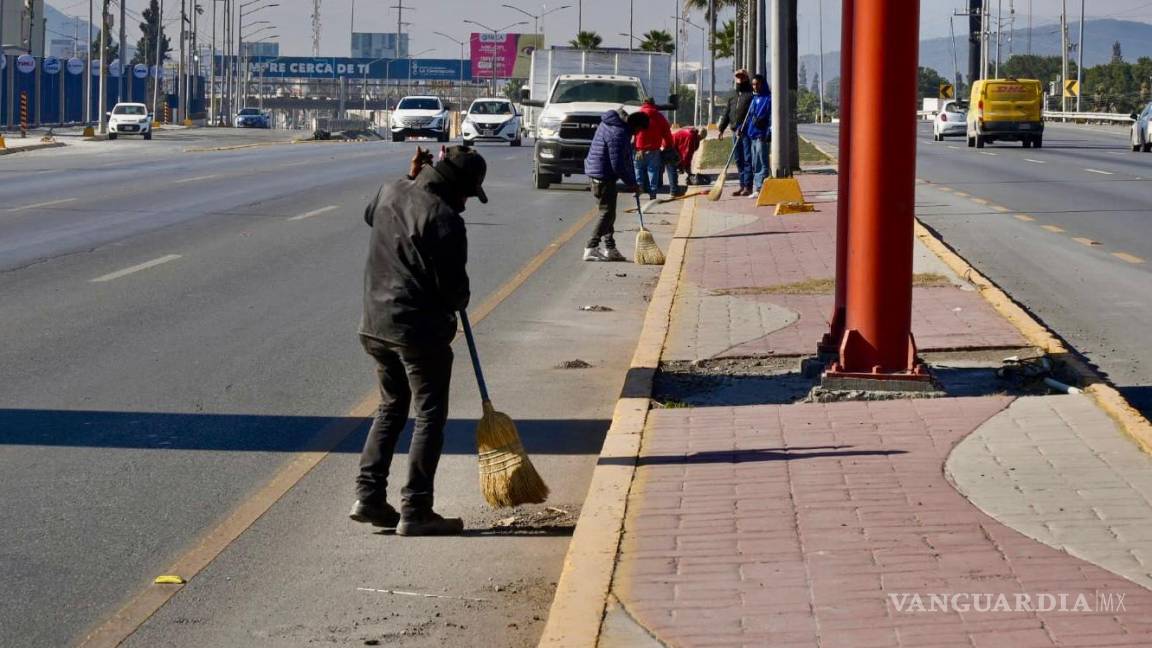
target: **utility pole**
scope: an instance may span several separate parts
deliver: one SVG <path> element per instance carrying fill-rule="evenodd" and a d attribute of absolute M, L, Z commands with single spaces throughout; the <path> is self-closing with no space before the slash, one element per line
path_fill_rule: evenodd
<path fill-rule="evenodd" d="M 1083 93 L 1082 83 L 1083 77 L 1083 61 L 1085 46 L 1084 36 L 1085 30 L 1085 0 L 1081 0 L 1081 8 L 1080 27 L 1078 47 L 1077 80 L 1077 84 L 1078 90 L 1076 100 L 1076 108 L 1077 112 L 1081 112 L 1082 104 L 1081 100 Z"/>
<path fill-rule="evenodd" d="M 629 28 L 628 33 L 629 37 L 628 42 L 628 47 L 629 51 L 633 51 L 634 27 L 634 0 L 629 0 Z"/>
<path fill-rule="evenodd" d="M 994 77 L 999 79 L 1000 75 L 1001 49 L 1003 19 L 1002 16 L 1002 4 L 1003 0 L 997 0 L 996 29 L 995 69 Z"/>
<path fill-rule="evenodd" d="M 708 0 L 708 45 L 707 50 L 709 54 L 710 67 L 709 78 L 710 82 L 708 104 L 707 119 L 706 124 L 712 123 L 715 106 L 715 91 L 716 87 L 715 78 L 715 40 L 716 36 L 715 32 L 717 19 L 716 14 L 716 0 Z"/>
<path fill-rule="evenodd" d="M 313 56 L 320 56 L 321 22 L 321 0 L 313 0 L 312 29 L 312 34 Z"/>
<path fill-rule="evenodd" d="M 819 109 L 818 113 L 819 119 L 819 123 L 823 123 L 825 119 L 824 114 L 824 106 L 825 102 L 824 89 L 825 84 L 824 73 L 823 21 L 823 15 L 822 8 L 823 0 L 818 0 L 818 42 L 819 52 L 818 73 L 819 77 L 818 90 Z"/>
<path fill-rule="evenodd" d="M 968 16 L 969 20 L 969 52 L 968 69 L 969 83 L 971 84 L 982 78 L 982 16 L 983 0 L 969 0 Z"/>
<path fill-rule="evenodd" d="M 163 33 L 163 10 L 164 0 L 159 0 L 158 14 L 155 16 L 156 22 L 156 28 L 154 33 L 155 43 L 155 51 L 154 62 L 156 73 L 153 78 L 153 94 L 152 103 L 153 121 L 158 120 L 160 114 L 158 107 L 159 88 L 162 81 L 163 51 L 162 49 Z"/>
<path fill-rule="evenodd" d="M 86 125 L 92 123 L 91 107 L 92 101 L 92 80 L 91 67 L 93 39 L 91 29 L 94 24 L 94 0 L 89 0 L 89 11 L 87 47 L 85 60 L 86 62 L 86 69 L 84 74 L 85 84 L 85 96 L 84 119 Z M 3 20 L 2 18 L 3 10 L 2 5 L 4 0 L 0 0 L 0 35 L 3 31 L 2 24 Z M 0 56 L 3 56 L 3 47 L 0 43 Z"/>
<path fill-rule="evenodd" d="M 1064 91 L 1064 85 L 1067 81 L 1069 76 L 1068 45 L 1067 4 L 1067 0 L 1062 0 L 1061 20 L 1060 24 L 1061 36 L 1061 47 L 1062 71 L 1060 88 L 1062 112 L 1067 112 L 1067 97 Z"/>
<path fill-rule="evenodd" d="M 98 106 L 99 132 L 103 134 L 107 133 L 107 107 L 106 103 L 107 91 L 107 66 L 106 62 L 107 54 L 108 10 L 110 0 L 102 0 L 101 23 L 99 58 L 99 89 Z"/>
<path fill-rule="evenodd" d="M 127 67 L 126 28 L 126 6 L 127 0 L 119 0 L 120 9 L 119 40 L 118 56 L 120 63 L 120 73 L 118 81 L 118 101 L 124 101 L 128 98 L 125 89 Z"/>
<path fill-rule="evenodd" d="M 791 4 L 789 0 L 772 0 L 772 59 L 771 82 L 773 95 L 772 104 L 771 176 L 775 178 L 791 177 L 792 173 L 790 164 L 791 136 L 789 108 L 791 104 L 790 93 L 791 83 L 788 77 L 791 68 L 789 40 L 789 19 Z"/>
<path fill-rule="evenodd" d="M 185 117 L 186 119 L 184 97 L 185 99 L 185 86 L 186 82 L 185 73 L 186 54 L 185 47 L 186 33 L 185 29 L 186 11 L 186 0 L 181 0 L 180 19 L 180 48 L 178 65 L 177 86 L 177 96 L 178 102 L 177 121 L 181 123 Z"/>

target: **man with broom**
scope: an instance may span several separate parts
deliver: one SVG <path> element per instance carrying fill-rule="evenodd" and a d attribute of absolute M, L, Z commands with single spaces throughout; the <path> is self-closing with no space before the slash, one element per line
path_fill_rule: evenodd
<path fill-rule="evenodd" d="M 433 164 L 431 153 L 418 148 L 408 178 L 384 184 L 365 212 L 365 220 L 372 229 L 369 254 L 365 272 L 364 312 L 359 335 L 364 348 L 376 361 L 382 400 L 362 451 L 357 486 L 357 501 L 349 515 L 353 520 L 396 531 L 405 536 L 460 534 L 464 528 L 461 518 L 444 518 L 433 511 L 434 478 L 443 447 L 453 358 L 451 345 L 458 326 L 456 313 L 467 306 L 471 292 L 466 271 L 467 236 L 461 215 L 470 196 L 488 202 L 482 186 L 486 173 L 486 161 L 469 147 L 455 146 L 442 151 L 442 158 Z M 401 492 L 400 513 L 387 503 L 386 489 L 393 452 L 414 403 L 415 423 L 408 459 L 408 479 Z"/>
<path fill-rule="evenodd" d="M 590 178 L 592 192 L 598 203 L 599 218 L 583 254 L 583 261 L 623 261 L 625 257 L 615 248 L 614 229 L 618 193 L 617 182 L 622 182 L 629 191 L 638 197 L 639 191 L 633 159 L 632 137 L 649 126 L 649 117 L 642 112 L 626 113 L 622 108 L 603 113 L 585 160 L 585 174 Z M 604 245 L 604 251 L 600 250 L 601 240 Z"/>

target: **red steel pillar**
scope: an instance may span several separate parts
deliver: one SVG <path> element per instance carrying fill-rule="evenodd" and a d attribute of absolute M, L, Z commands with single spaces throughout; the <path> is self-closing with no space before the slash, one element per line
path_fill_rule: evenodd
<path fill-rule="evenodd" d="M 851 114 L 853 51 L 854 41 L 853 37 L 854 7 L 856 0 L 842 0 L 840 115 L 838 154 L 839 161 L 836 242 L 835 299 L 830 329 L 818 347 L 822 355 L 838 353 L 839 344 L 844 334 L 847 285 L 847 260 L 850 199 L 851 147 Z"/>
<path fill-rule="evenodd" d="M 845 332 L 840 343 L 840 361 L 832 367 L 831 375 L 883 378 L 928 377 L 917 361 L 911 330 L 911 316 L 917 126 L 916 122 L 919 1 L 895 0 L 854 0 L 853 43 L 849 197 L 850 235 L 847 239 L 845 313 Z"/>

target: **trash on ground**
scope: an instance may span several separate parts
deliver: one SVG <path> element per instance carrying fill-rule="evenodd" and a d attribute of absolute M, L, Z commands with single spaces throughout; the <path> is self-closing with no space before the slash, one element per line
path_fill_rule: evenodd
<path fill-rule="evenodd" d="M 580 310 L 590 312 L 610 312 L 614 310 L 613 308 L 601 305 L 585 305 L 580 308 Z"/>

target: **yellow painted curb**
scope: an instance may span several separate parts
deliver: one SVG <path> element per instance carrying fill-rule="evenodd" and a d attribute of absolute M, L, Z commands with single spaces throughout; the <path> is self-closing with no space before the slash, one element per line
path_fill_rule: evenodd
<path fill-rule="evenodd" d="M 1147 453 L 1152 454 L 1152 423 L 1128 403 L 1124 396 L 1082 358 L 989 279 L 974 268 L 917 219 L 915 229 L 917 238 L 957 274 L 972 283 L 993 308 L 1017 328 L 1032 345 L 1068 364 L 1079 376 L 1085 385 L 1085 391 L 1092 396 L 1097 404 Z"/>
<path fill-rule="evenodd" d="M 593 648 L 597 645 L 612 584 L 627 504 L 649 410 L 653 380 L 661 358 L 670 324 L 672 309 L 684 262 L 686 248 L 694 220 L 697 200 L 685 202 L 666 261 L 648 307 L 640 337 L 597 464 L 582 511 L 573 535 L 539 646 L 571 648 Z"/>

